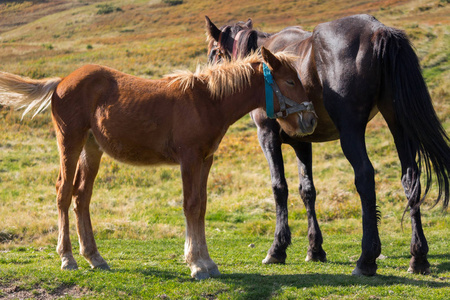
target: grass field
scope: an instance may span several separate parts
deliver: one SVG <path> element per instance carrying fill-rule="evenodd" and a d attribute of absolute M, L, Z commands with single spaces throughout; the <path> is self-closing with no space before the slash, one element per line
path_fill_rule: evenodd
<path fill-rule="evenodd" d="M 270 184 L 268 167 L 257 140 L 255 127 L 247 115 L 229 130 L 216 154 L 208 185 L 207 238 L 210 253 L 224 275 L 219 278 L 193 282 L 183 261 L 184 221 L 179 167 L 140 168 L 121 164 L 104 155 L 95 187 L 91 207 L 92 220 L 100 251 L 110 264 L 112 272 L 90 270 L 84 259 L 76 255 L 80 270 L 72 272 L 59 271 L 60 261 L 55 251 L 57 236 L 57 211 L 55 203 L 55 185 L 59 159 L 49 111 L 32 119 L 3 107 L 0 111 L 0 298 L 13 299 L 17 298 L 162 299 L 318 299 L 448 299 L 450 295 L 450 216 L 438 206 L 430 209 L 436 190 L 431 191 L 430 201 L 424 204 L 423 224 L 430 248 L 431 276 L 410 275 L 406 272 L 409 260 L 410 222 L 407 216 L 401 221 L 406 202 L 400 180 L 400 166 L 392 139 L 383 119 L 379 115 L 369 123 L 366 138 L 369 155 L 376 171 L 377 198 L 382 215 L 380 230 L 383 259 L 379 259 L 378 276 L 367 278 L 349 276 L 359 256 L 362 229 L 360 202 L 353 183 L 353 170 L 342 153 L 338 141 L 313 145 L 315 183 L 317 190 L 317 212 L 329 261 L 325 263 L 306 263 L 307 233 L 306 211 L 298 194 L 298 179 L 294 152 L 287 146 L 283 146 L 286 175 L 290 189 L 289 212 L 293 243 L 289 249 L 286 265 L 268 266 L 260 264 L 271 244 L 275 225 L 275 211 Z M 66 75 L 86 63 L 103 64 L 139 76 L 155 79 L 178 68 L 194 69 L 197 63 L 206 61 L 204 15 L 208 15 L 218 25 L 251 17 L 258 29 L 271 32 L 293 24 L 312 30 L 316 24 L 354 13 L 370 13 L 387 25 L 405 30 L 415 44 L 437 112 L 446 130 L 450 133 L 450 3 L 446 0 L 424 1 L 326 1 L 316 0 L 294 1 L 205 1 L 185 0 L 181 5 L 169 5 L 166 1 L 120 0 L 106 1 L 23 1 L 0 1 L 0 70 L 37 78 Z M 77 247 L 75 229 L 71 223 L 75 252 Z"/>

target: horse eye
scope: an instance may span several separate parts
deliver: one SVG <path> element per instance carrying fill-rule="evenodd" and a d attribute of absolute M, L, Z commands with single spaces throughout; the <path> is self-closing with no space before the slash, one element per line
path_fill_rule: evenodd
<path fill-rule="evenodd" d="M 286 83 L 291 86 L 294 86 L 295 84 L 293 80 L 286 80 Z"/>

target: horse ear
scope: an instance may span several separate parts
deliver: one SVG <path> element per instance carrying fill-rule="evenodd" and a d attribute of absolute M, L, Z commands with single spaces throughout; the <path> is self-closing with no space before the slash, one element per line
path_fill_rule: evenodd
<path fill-rule="evenodd" d="M 245 25 L 248 29 L 252 29 L 253 27 L 253 23 L 251 18 L 249 18 L 247 22 L 246 21 Z"/>
<path fill-rule="evenodd" d="M 211 21 L 208 17 L 209 16 L 205 16 L 206 25 L 207 35 L 216 41 L 219 41 L 219 39 L 221 32 Z"/>
<path fill-rule="evenodd" d="M 279 68 L 281 67 L 281 63 L 278 59 L 278 58 L 273 55 L 273 53 L 263 46 L 261 48 L 261 54 L 264 61 L 273 71 L 275 71 Z"/>

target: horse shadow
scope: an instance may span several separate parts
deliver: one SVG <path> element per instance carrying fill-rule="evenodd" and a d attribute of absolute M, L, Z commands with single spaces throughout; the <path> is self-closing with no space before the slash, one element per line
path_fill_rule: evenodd
<path fill-rule="evenodd" d="M 240 296 L 244 299 L 256 298 L 261 299 L 266 299 L 282 291 L 287 288 L 302 289 L 306 289 L 319 286 L 332 288 L 337 287 L 348 287 L 364 285 L 370 287 L 377 287 L 381 286 L 389 288 L 391 286 L 401 285 L 434 288 L 441 288 L 450 287 L 450 281 L 439 282 L 434 280 L 441 273 L 448 271 L 450 267 L 450 263 L 443 263 L 437 266 L 437 274 L 432 275 L 434 278 L 418 275 L 412 278 L 389 275 L 377 275 L 369 277 L 348 275 L 344 274 L 321 274 L 317 273 L 301 274 L 290 274 L 286 275 L 274 274 L 269 275 L 256 273 L 225 273 L 220 276 L 213 279 L 218 281 L 240 292 Z M 190 282 L 194 281 L 187 273 L 185 277 L 179 273 L 150 268 L 138 270 L 145 276 L 157 276 L 166 279 L 175 279 L 179 282 Z"/>
<path fill-rule="evenodd" d="M 218 280 L 231 286 L 239 287 L 245 292 L 255 294 L 256 290 L 257 297 L 262 299 L 267 298 L 283 290 L 287 287 L 301 290 L 318 286 L 331 288 L 336 287 L 349 287 L 362 285 L 372 287 L 382 286 L 386 287 L 399 285 L 418 286 L 426 286 L 429 288 L 437 288 L 450 287 L 450 282 L 439 282 L 428 280 L 424 277 L 420 279 L 395 276 L 378 275 L 370 277 L 364 277 L 341 274 L 305 274 L 283 275 L 240 274 L 224 274 Z M 272 289 L 262 289 L 263 286 L 268 286 Z"/>

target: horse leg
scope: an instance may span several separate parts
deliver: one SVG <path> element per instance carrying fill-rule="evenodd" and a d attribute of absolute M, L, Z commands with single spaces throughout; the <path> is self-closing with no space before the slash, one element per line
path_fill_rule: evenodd
<path fill-rule="evenodd" d="M 57 252 L 60 255 L 62 263 L 60 268 L 64 270 L 76 269 L 78 268 L 77 264 L 73 256 L 69 230 L 69 215 L 68 211 L 71 203 L 73 188 L 74 177 L 76 169 L 78 157 L 79 157 L 83 146 L 83 136 L 75 136 L 63 135 L 60 131 L 56 130 L 60 155 L 60 169 L 58 178 L 56 184 L 58 215 L 58 225 L 59 231 L 58 235 Z"/>
<path fill-rule="evenodd" d="M 306 143 L 300 142 L 292 145 L 296 153 L 298 166 L 300 183 L 299 186 L 299 192 L 306 208 L 308 221 L 308 233 L 309 245 L 305 261 L 319 261 L 326 262 L 326 252 L 323 250 L 322 245 L 323 241 L 322 234 L 317 221 L 315 209 L 316 191 L 314 186 L 312 170 L 312 148 L 311 143 Z"/>
<path fill-rule="evenodd" d="M 288 208 L 287 204 L 288 194 L 288 188 L 284 172 L 284 165 L 281 147 L 282 142 L 279 133 L 279 125 L 274 121 L 266 119 L 258 125 L 258 137 L 261 147 L 269 165 L 271 177 L 272 189 L 274 195 L 276 207 L 276 225 L 274 239 L 273 243 L 266 257 L 262 262 L 264 264 L 281 263 L 285 263 L 286 257 L 286 250 L 291 242 L 291 234 L 288 222 Z"/>
<path fill-rule="evenodd" d="M 75 179 L 73 196 L 74 198 L 74 209 L 76 217 L 77 230 L 80 246 L 80 252 L 90 264 L 92 268 L 106 269 L 109 270 L 109 267 L 107 263 L 101 256 L 98 251 L 94 237 L 91 222 L 89 207 L 93 189 L 94 181 L 98 171 L 101 159 L 103 153 L 100 150 L 92 134 L 89 134 L 88 138 L 80 156 L 78 163 L 78 167 Z"/>
<path fill-rule="evenodd" d="M 394 109 L 389 102 L 379 104 L 379 108 L 389 127 L 395 142 L 402 169 L 402 174 L 401 181 L 407 198 L 410 211 L 412 234 L 410 249 L 412 257 L 410 261 L 408 272 L 423 274 L 430 274 L 430 265 L 427 259 L 428 250 L 428 245 L 422 228 L 420 208 L 419 206 L 421 193 L 420 176 L 415 158 L 416 151 L 412 148 L 412 144 L 404 134 L 400 126 L 397 125 L 395 118 L 393 114 Z"/>
<path fill-rule="evenodd" d="M 207 193 L 207 180 L 213 160 L 213 156 L 206 159 L 199 158 L 197 159 L 188 158 L 183 160 L 181 164 L 181 170 L 183 185 L 183 194 L 184 198 L 183 205 L 186 223 L 185 259 L 190 268 L 192 277 L 196 279 L 205 279 L 211 276 L 216 276 L 221 275 L 215 262 L 210 258 L 207 247 L 205 233 L 205 220 Z"/>
<path fill-rule="evenodd" d="M 379 237 L 377 222 L 378 220 L 378 214 L 376 204 L 376 200 L 374 174 L 374 169 L 369 159 L 367 154 L 364 135 L 365 127 L 360 124 L 346 124 L 346 126 L 342 126 L 340 130 L 340 139 L 342 149 L 346 157 L 354 169 L 355 177 L 355 185 L 361 199 L 362 209 L 363 232 L 362 243 L 362 252 L 360 258 L 358 259 L 356 268 L 352 272 L 353 275 L 366 275 L 368 276 L 375 275 L 377 269 L 376 258 L 381 254 L 381 243 Z"/>
<path fill-rule="evenodd" d="M 408 200 L 408 204 L 410 208 L 410 212 L 412 231 L 412 235 L 410 247 L 410 252 L 412 256 L 409 265 L 408 272 L 427 275 L 430 274 L 430 264 L 427 259 L 428 250 L 429 250 L 427 241 L 424 234 L 422 226 L 420 208 L 418 205 L 420 201 L 421 190 L 420 185 L 420 175 L 418 171 L 417 166 L 414 162 L 412 167 L 403 168 L 403 160 L 402 162 L 402 183 Z"/>

